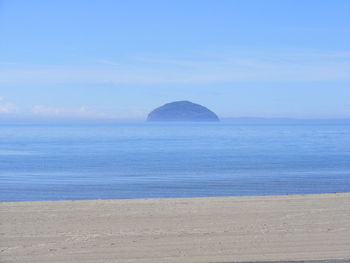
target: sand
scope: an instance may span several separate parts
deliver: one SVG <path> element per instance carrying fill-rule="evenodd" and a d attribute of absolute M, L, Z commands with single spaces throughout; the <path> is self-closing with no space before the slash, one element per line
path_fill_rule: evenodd
<path fill-rule="evenodd" d="M 0 262 L 144 262 L 148 263 L 169 262 L 219 262 L 299 260 L 350 259 L 350 193 L 335 194 L 275 196 L 255 197 L 231 197 L 167 199 L 102 200 L 86 201 L 13 202 L 0 202 Z"/>

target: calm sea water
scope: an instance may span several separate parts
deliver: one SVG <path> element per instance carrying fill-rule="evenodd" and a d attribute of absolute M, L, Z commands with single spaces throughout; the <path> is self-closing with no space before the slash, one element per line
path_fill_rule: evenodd
<path fill-rule="evenodd" d="M 55 125 L 51 124 L 30 125 L 26 124 L 0 124 L 0 201 L 135 198 L 182 197 L 245 195 L 265 195 L 309 193 L 350 192 L 350 125 L 285 124 L 255 125 L 243 125 L 223 123 L 140 123 Z"/>

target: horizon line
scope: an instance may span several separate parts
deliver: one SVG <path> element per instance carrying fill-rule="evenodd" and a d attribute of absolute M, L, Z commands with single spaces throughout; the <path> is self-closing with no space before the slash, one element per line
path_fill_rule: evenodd
<path fill-rule="evenodd" d="M 146 118 L 95 118 L 71 117 L 60 117 L 56 116 L 28 117 L 20 116 L 13 118 L 9 118 L 9 116 L 0 116 L 0 124 L 7 123 L 5 124 L 16 123 L 78 123 L 76 124 L 83 123 L 139 123 L 146 122 Z M 272 117 L 243 116 L 239 117 L 223 117 L 219 118 L 221 122 L 254 122 L 258 123 L 265 122 L 326 122 L 350 122 L 350 117 L 335 117 L 331 118 L 315 117 L 312 118 L 308 117 L 304 118 L 296 117 Z M 159 121 L 158 123 L 171 123 L 175 121 Z"/>

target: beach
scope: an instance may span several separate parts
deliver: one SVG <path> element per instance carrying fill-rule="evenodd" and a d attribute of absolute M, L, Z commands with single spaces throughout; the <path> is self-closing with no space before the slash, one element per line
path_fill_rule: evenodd
<path fill-rule="evenodd" d="M 286 261 L 350 259 L 350 193 L 331 194 L 231 197 L 148 199 L 129 199 L 107 200 L 15 202 L 0 202 L 0 262 L 144 262 L 148 263 L 173 262 L 234 262 L 257 261 Z"/>

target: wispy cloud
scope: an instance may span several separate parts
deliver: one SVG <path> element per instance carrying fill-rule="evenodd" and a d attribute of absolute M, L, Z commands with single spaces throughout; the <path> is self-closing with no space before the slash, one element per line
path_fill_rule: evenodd
<path fill-rule="evenodd" d="M 109 120 L 139 120 L 144 118 L 144 112 L 139 112 L 130 110 L 126 113 L 128 114 L 105 112 L 90 108 L 86 106 L 82 106 L 73 108 L 63 107 L 55 107 L 43 105 L 35 105 L 28 111 L 23 113 L 24 116 L 31 117 L 46 118 L 71 119 Z"/>
<path fill-rule="evenodd" d="M 12 62 L 8 62 L 0 61 L 0 65 L 17 65 L 17 63 Z"/>
<path fill-rule="evenodd" d="M 65 117 L 72 117 L 77 118 L 75 117 L 84 118 L 105 118 L 109 117 L 106 114 L 91 110 L 84 106 L 80 106 L 79 108 L 72 108 L 74 109 L 56 107 L 52 107 L 41 105 L 32 106 L 31 113 L 38 116 L 44 116 Z"/>
<path fill-rule="evenodd" d="M 117 63 L 113 61 L 102 59 L 98 59 L 100 60 L 96 60 L 97 63 L 102 64 L 116 66 L 122 66 L 122 65 L 121 63 Z"/>
<path fill-rule="evenodd" d="M 21 68 L 4 70 L 0 71 L 0 83 L 35 83 L 39 82 L 50 83 L 68 83 L 81 82 L 147 84 L 158 83 L 213 83 L 217 82 L 254 81 L 327 81 L 350 80 L 350 52 L 319 53 L 315 52 L 303 53 L 274 54 L 242 55 L 227 52 L 216 54 L 216 56 L 200 57 L 190 59 L 168 58 L 148 58 L 142 57 L 122 63 L 117 63 L 110 60 L 101 60 L 97 62 L 111 67 L 84 66 L 80 67 L 50 66 L 38 68 Z"/>
<path fill-rule="evenodd" d="M 1 103 L 1 99 L 0 101 L 0 114 L 12 114 L 17 113 L 19 112 L 19 108 L 16 104 L 10 103 Z"/>

